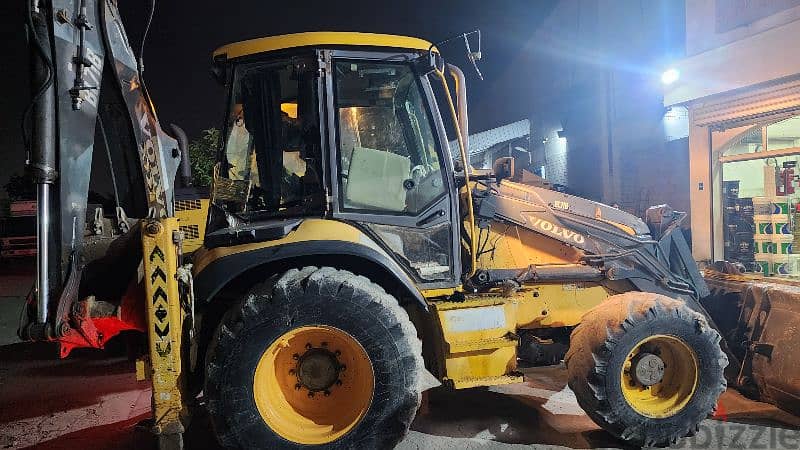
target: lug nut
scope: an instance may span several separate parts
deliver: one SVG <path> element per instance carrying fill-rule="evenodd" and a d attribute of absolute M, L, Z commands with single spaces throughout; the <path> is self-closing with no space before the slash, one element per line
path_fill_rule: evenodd
<path fill-rule="evenodd" d="M 296 373 L 294 369 L 290 369 L 289 372 L 290 375 L 295 375 L 295 373 Z"/>
<path fill-rule="evenodd" d="M 330 396 L 331 393 L 329 392 L 331 391 L 325 390 L 324 392 L 324 396 Z"/>
<path fill-rule="evenodd" d="M 335 350 L 334 354 L 336 355 L 334 356 L 338 356 L 337 357 L 341 355 L 341 354 L 340 350 Z"/>
<path fill-rule="evenodd" d="M 339 368 L 341 371 L 345 371 L 347 368 L 348 367 L 344 364 L 341 364 L 339 367 Z"/>
<path fill-rule="evenodd" d="M 296 353 L 292 355 L 292 358 L 295 360 L 299 360 L 299 355 Z"/>
<path fill-rule="evenodd" d="M 311 343 L 307 343 L 305 346 L 306 349 L 308 350 L 312 348 L 312 347 Z"/>
<path fill-rule="evenodd" d="M 311 398 L 315 397 L 314 396 L 314 392 L 312 391 L 311 391 L 308 393 L 308 397 Z"/>
<path fill-rule="evenodd" d="M 298 383 L 294 385 L 295 389 L 296 390 L 300 390 L 302 388 L 301 384 Z"/>

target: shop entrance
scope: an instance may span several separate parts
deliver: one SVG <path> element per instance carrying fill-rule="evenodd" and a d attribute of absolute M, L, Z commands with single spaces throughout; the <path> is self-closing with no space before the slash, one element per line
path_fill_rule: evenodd
<path fill-rule="evenodd" d="M 754 125 L 737 130 L 718 131 L 712 132 L 712 140 L 718 149 L 720 174 L 715 178 L 720 181 L 715 198 L 714 231 L 714 248 L 718 260 L 721 253 L 726 261 L 741 263 L 747 271 L 767 276 L 800 277 L 800 181 L 800 116 L 792 116 Z"/>

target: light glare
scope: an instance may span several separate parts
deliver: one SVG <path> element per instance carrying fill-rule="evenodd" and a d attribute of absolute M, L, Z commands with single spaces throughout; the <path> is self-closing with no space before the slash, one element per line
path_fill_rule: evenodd
<path fill-rule="evenodd" d="M 680 77 L 680 72 L 674 68 L 670 68 L 662 73 L 661 80 L 664 85 L 669 85 L 677 81 Z"/>

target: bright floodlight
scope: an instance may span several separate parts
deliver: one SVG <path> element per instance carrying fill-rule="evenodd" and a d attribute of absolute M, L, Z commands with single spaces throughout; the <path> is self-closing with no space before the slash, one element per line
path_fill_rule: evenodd
<path fill-rule="evenodd" d="M 662 84 L 669 85 L 673 83 L 678 80 L 680 76 L 680 72 L 674 68 L 670 68 L 662 73 L 661 78 Z"/>

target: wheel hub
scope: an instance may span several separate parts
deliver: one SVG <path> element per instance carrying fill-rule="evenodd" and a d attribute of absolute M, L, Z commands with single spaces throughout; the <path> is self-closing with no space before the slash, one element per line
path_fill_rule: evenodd
<path fill-rule="evenodd" d="M 303 445 L 321 445 L 333 442 L 351 431 L 369 411 L 375 388 L 375 378 L 370 358 L 359 341 L 350 334 L 337 328 L 323 325 L 308 325 L 290 329 L 273 341 L 262 353 L 253 377 L 253 396 L 262 419 L 277 434 L 289 441 Z"/>
<path fill-rule="evenodd" d="M 339 378 L 339 373 L 342 369 L 342 365 L 340 364 L 336 355 L 324 348 L 311 348 L 300 357 L 298 362 L 296 371 L 299 383 L 311 392 L 326 391 L 336 383 Z"/>
<path fill-rule="evenodd" d="M 650 353 L 640 353 L 632 362 L 634 379 L 640 384 L 644 386 L 652 386 L 662 381 L 664 376 L 665 369 L 665 365 L 662 359 L 657 355 Z"/>

